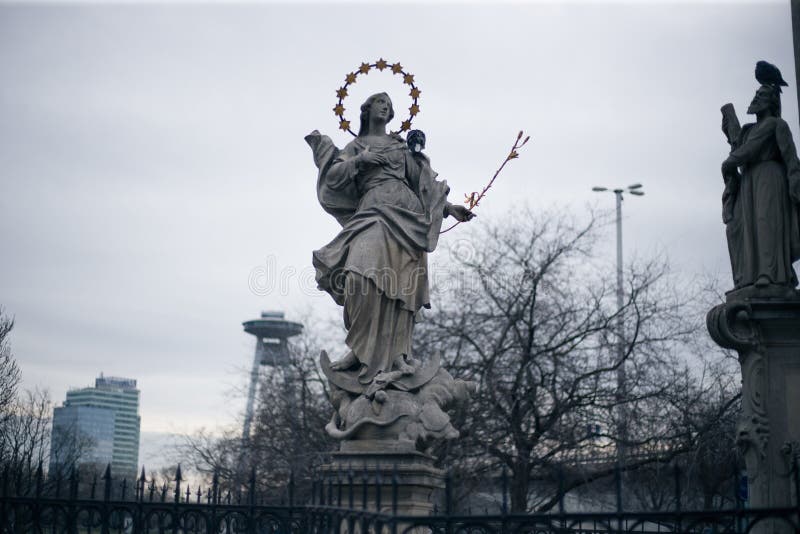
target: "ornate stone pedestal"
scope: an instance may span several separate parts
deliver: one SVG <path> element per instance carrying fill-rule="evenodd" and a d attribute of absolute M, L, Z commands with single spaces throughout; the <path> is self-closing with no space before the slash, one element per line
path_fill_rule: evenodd
<path fill-rule="evenodd" d="M 800 296 L 793 290 L 777 287 L 771 295 L 768 290 L 754 291 L 750 288 L 729 294 L 726 304 L 717 306 L 708 313 L 707 324 L 709 332 L 716 343 L 723 347 L 737 350 L 742 370 L 742 411 L 737 430 L 737 438 L 745 456 L 749 487 L 749 507 L 791 507 L 795 502 L 792 468 L 800 449 Z M 791 532 L 789 525 L 776 521 L 758 524 L 752 532 L 767 533 Z"/>
<path fill-rule="evenodd" d="M 460 435 L 452 424 L 446 410 L 466 401 L 477 386 L 474 382 L 455 379 L 440 366 L 438 353 L 423 362 L 405 358 L 395 363 L 389 372 L 380 371 L 369 384 L 361 384 L 359 367 L 342 370 L 340 365 L 333 367 L 324 351 L 319 362 L 329 381 L 331 402 L 336 410 L 326 428 L 328 434 L 342 441 L 339 452 L 334 453 L 331 463 L 322 467 L 324 487 L 320 502 L 347 507 L 353 506 L 357 510 L 362 508 L 405 516 L 425 516 L 431 513 L 438 498 L 437 491 L 444 488 L 444 473 L 434 466 L 434 458 L 419 451 L 437 439 L 456 439 Z"/>
<path fill-rule="evenodd" d="M 342 442 L 340 452 L 334 453 L 332 462 L 322 467 L 327 492 L 329 486 L 334 504 L 338 502 L 340 489 L 342 506 L 349 507 L 350 491 L 353 496 L 353 507 L 359 510 L 363 506 L 366 487 L 366 508 L 392 514 L 395 491 L 397 496 L 397 515 L 430 515 L 433 511 L 438 491 L 444 488 L 444 472 L 434 467 L 433 458 L 417 451 L 412 442 L 389 440 L 355 440 Z"/>

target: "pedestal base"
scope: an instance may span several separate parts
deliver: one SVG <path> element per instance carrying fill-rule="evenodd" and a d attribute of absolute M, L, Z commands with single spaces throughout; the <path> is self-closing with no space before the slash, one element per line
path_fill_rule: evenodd
<path fill-rule="evenodd" d="M 709 332 L 716 343 L 723 347 L 737 350 L 742 370 L 742 411 L 737 428 L 737 440 L 745 456 L 749 488 L 748 508 L 791 507 L 795 501 L 792 469 L 800 450 L 800 298 L 778 298 L 755 292 L 751 296 L 740 291 L 729 293 L 727 303 L 714 308 L 708 313 L 707 322 Z M 775 533 L 791 532 L 788 524 L 770 521 L 755 526 L 752 532 Z"/>
<path fill-rule="evenodd" d="M 345 507 L 351 507 L 350 499 L 352 494 L 352 506 L 356 509 L 364 508 L 390 514 L 394 511 L 399 515 L 431 515 L 439 493 L 444 487 L 444 471 L 434 467 L 434 458 L 416 451 L 412 442 L 373 440 L 343 441 L 339 452 L 334 453 L 332 462 L 322 467 L 325 487 L 325 498 L 335 505 L 339 503 Z"/>

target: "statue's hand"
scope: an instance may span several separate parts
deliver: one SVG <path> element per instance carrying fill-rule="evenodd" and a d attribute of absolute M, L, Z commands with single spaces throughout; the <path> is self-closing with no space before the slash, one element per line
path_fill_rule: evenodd
<path fill-rule="evenodd" d="M 725 176 L 733 173 L 738 170 L 737 164 L 727 159 L 723 161 L 721 170 L 724 177 Z"/>
<path fill-rule="evenodd" d="M 369 151 L 369 146 L 359 155 L 359 161 L 363 164 L 375 166 L 378 165 L 384 165 L 388 164 L 388 160 L 384 155 L 375 153 Z"/>
<path fill-rule="evenodd" d="M 456 220 L 460 222 L 464 222 L 468 221 L 472 219 L 476 216 L 472 211 L 463 206 L 459 205 L 449 204 L 447 208 L 449 214 L 453 216 Z"/>

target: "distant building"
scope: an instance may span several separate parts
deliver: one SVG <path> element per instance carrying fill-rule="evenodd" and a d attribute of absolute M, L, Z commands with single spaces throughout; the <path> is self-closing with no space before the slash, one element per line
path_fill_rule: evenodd
<path fill-rule="evenodd" d="M 135 379 L 106 377 L 102 375 L 95 380 L 95 386 L 68 391 L 63 406 L 54 408 L 51 446 L 50 467 L 52 471 L 64 465 L 70 466 L 77 461 L 83 464 L 111 465 L 114 476 L 134 476 L 137 471 L 140 433 L 139 394 Z"/>

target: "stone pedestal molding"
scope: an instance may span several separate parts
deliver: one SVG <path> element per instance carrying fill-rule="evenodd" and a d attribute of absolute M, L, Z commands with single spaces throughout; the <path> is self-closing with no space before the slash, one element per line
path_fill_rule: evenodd
<path fill-rule="evenodd" d="M 323 476 L 330 479 L 333 486 L 333 494 L 338 496 L 338 485 L 342 485 L 342 502 L 346 507 L 350 491 L 347 478 L 348 473 L 352 473 L 352 487 L 355 509 L 361 509 L 363 501 L 363 491 L 366 480 L 368 510 L 378 510 L 377 492 L 380 491 L 380 512 L 392 514 L 393 498 L 393 477 L 397 476 L 397 515 L 430 515 L 433 511 L 438 494 L 444 487 L 444 472 L 434 466 L 434 461 L 432 457 L 415 450 L 414 443 L 394 440 L 355 440 L 341 442 L 340 452 L 334 453 L 331 463 L 322 467 Z"/>

